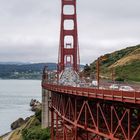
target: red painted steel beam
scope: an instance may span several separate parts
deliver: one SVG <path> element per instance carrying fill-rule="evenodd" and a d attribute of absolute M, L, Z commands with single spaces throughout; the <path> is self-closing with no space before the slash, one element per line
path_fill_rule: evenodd
<path fill-rule="evenodd" d="M 61 5 L 61 21 L 60 38 L 59 52 L 58 61 L 58 72 L 60 73 L 64 70 L 67 65 L 66 58 L 68 56 L 72 57 L 71 61 L 70 63 L 72 68 L 76 71 L 80 70 L 79 69 L 80 60 L 79 55 L 78 37 L 77 28 L 77 21 L 76 4 L 76 0 L 62 0 Z M 67 20 L 72 20 L 73 22 L 73 29 L 65 29 L 64 22 Z M 72 13 L 73 11 L 75 12 L 70 14 L 66 13 L 65 14 L 64 8 L 65 6 L 69 6 L 70 7 L 71 5 L 71 9 Z M 65 37 L 67 37 L 68 36 L 72 36 L 73 40 L 73 42 L 65 42 Z M 65 47 L 66 44 L 64 43 L 70 43 L 74 46 L 71 46 L 71 50 Z M 72 8 L 73 5 L 73 10 Z"/>
<path fill-rule="evenodd" d="M 53 130 L 57 130 L 57 134 L 61 133 L 62 137 L 61 140 L 63 139 L 78 140 L 78 139 L 81 135 L 81 133 L 85 136 L 85 140 L 91 139 L 92 136 L 93 140 L 96 136 L 96 135 L 100 138 L 102 137 L 107 138 L 113 140 L 139 140 L 140 132 L 140 123 L 139 119 L 138 114 L 139 113 L 135 114 L 136 110 L 140 110 L 139 106 L 130 106 L 126 104 L 123 105 L 122 103 L 108 102 L 99 101 L 94 99 L 90 99 L 82 97 L 77 98 L 77 97 L 60 93 L 54 93 L 53 91 L 52 96 L 52 103 L 50 108 L 53 108 L 54 112 L 54 113 L 58 115 L 56 118 L 59 116 L 60 119 L 56 119 L 57 122 L 52 124 L 55 124 L 60 124 L 62 129 L 55 128 L 55 125 L 53 125 Z M 61 138 L 59 137 L 58 139 L 55 135 L 55 139 L 58 140 Z"/>
<path fill-rule="evenodd" d="M 43 86 L 43 88 L 47 89 L 52 91 L 59 92 L 66 94 L 80 96 L 87 97 L 92 99 L 93 98 L 106 100 L 115 101 L 130 103 L 136 104 L 140 104 L 140 92 L 135 92 L 121 91 L 105 90 L 90 88 L 82 88 L 78 87 L 64 86 L 56 85 L 44 83 L 42 86 Z"/>

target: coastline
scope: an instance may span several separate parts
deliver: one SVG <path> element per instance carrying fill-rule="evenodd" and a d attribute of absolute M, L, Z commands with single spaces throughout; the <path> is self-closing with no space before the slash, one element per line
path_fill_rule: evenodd
<path fill-rule="evenodd" d="M 12 122 L 13 122 L 20 117 L 25 119 L 25 118 L 34 114 L 31 110 L 29 106 L 29 104 L 32 98 L 34 98 L 40 101 L 41 101 L 41 84 L 40 80 L 0 80 L 0 118 L 0 136 L 1 136 L 11 131 L 10 126 Z M 10 118 L 9 116 L 10 114 Z"/>
<path fill-rule="evenodd" d="M 11 130 L 11 131 L 7 133 L 0 137 L 2 140 L 9 140 L 10 136 L 13 134 L 14 130 Z"/>
<path fill-rule="evenodd" d="M 24 121 L 25 122 L 19 122 L 19 119 L 22 119 L 20 118 L 14 121 L 11 125 L 11 131 L 7 132 L 8 133 L 3 134 L 0 136 L 0 140 L 15 140 L 13 139 L 12 138 L 14 134 L 14 133 L 18 132 L 17 133 L 21 132 L 22 129 L 26 127 L 26 123 L 27 125 L 29 120 L 30 121 L 35 115 L 36 112 L 41 109 L 42 104 L 37 100 L 35 99 L 31 99 L 30 104 L 29 102 L 30 109 L 33 113 L 34 111 L 34 115 L 28 116 L 24 119 L 22 118 Z M 12 125 L 14 124 L 17 126 L 13 129 L 12 130 Z M 15 139 L 18 140 L 20 139 Z"/>

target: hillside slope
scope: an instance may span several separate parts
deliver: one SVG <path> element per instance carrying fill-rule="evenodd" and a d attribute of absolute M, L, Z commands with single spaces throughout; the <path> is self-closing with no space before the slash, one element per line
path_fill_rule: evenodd
<path fill-rule="evenodd" d="M 0 64 L 0 79 L 41 79 L 41 77 L 44 66 L 48 66 L 48 69 L 51 70 L 56 70 L 57 66 L 57 64 L 55 63 L 43 63 L 27 64 L 6 64 L 2 63 L 4 64 Z"/>
<path fill-rule="evenodd" d="M 46 128 L 42 129 L 41 126 L 41 110 L 37 110 L 33 116 L 29 117 L 29 120 L 25 123 L 23 124 L 19 127 L 9 133 L 4 136 L 0 137 L 0 140 L 50 140 L 50 132 L 49 128 Z"/>
<path fill-rule="evenodd" d="M 140 82 L 140 45 L 135 46 L 129 47 L 128 47 L 124 49 L 117 51 L 114 52 L 109 54 L 105 54 L 104 56 L 101 56 L 107 59 L 100 61 L 100 68 L 101 72 L 100 76 L 104 77 L 108 77 L 106 78 L 111 79 L 111 72 L 113 69 L 116 80 L 117 79 L 124 79 L 126 81 L 136 81 Z M 97 60 L 96 60 L 90 64 L 89 69 L 89 74 L 94 73 L 95 75 L 96 71 L 96 64 Z"/>
<path fill-rule="evenodd" d="M 127 55 L 126 55 L 120 59 L 110 66 L 110 68 L 120 66 L 126 65 L 130 63 L 133 63 L 135 61 L 140 61 L 140 48 L 136 48 L 135 50 L 131 52 Z"/>

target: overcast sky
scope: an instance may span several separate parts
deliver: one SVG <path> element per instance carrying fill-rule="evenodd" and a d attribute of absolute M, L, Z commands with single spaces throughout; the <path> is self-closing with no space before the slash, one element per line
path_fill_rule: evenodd
<path fill-rule="evenodd" d="M 34 62 L 57 62 L 59 41 L 60 29 L 60 18 L 61 0 L 0 0 L 0 61 L 11 61 Z M 140 44 L 140 0 L 77 0 L 77 10 L 78 30 L 81 64 L 90 63 L 94 60 L 101 55 L 130 46 Z"/>

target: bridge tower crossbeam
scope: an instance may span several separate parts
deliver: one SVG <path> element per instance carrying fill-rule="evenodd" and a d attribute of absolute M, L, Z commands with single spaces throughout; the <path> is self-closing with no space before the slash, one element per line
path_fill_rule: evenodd
<path fill-rule="evenodd" d="M 79 68 L 78 67 L 80 62 L 79 55 L 78 37 L 77 28 L 77 20 L 76 15 L 77 17 L 76 10 L 76 0 L 62 0 L 61 4 L 61 21 L 60 38 L 59 50 L 58 63 L 58 72 L 61 73 L 65 68 L 66 67 L 72 67 L 74 71 L 78 71 Z M 70 24 L 70 28 L 69 26 Z"/>

